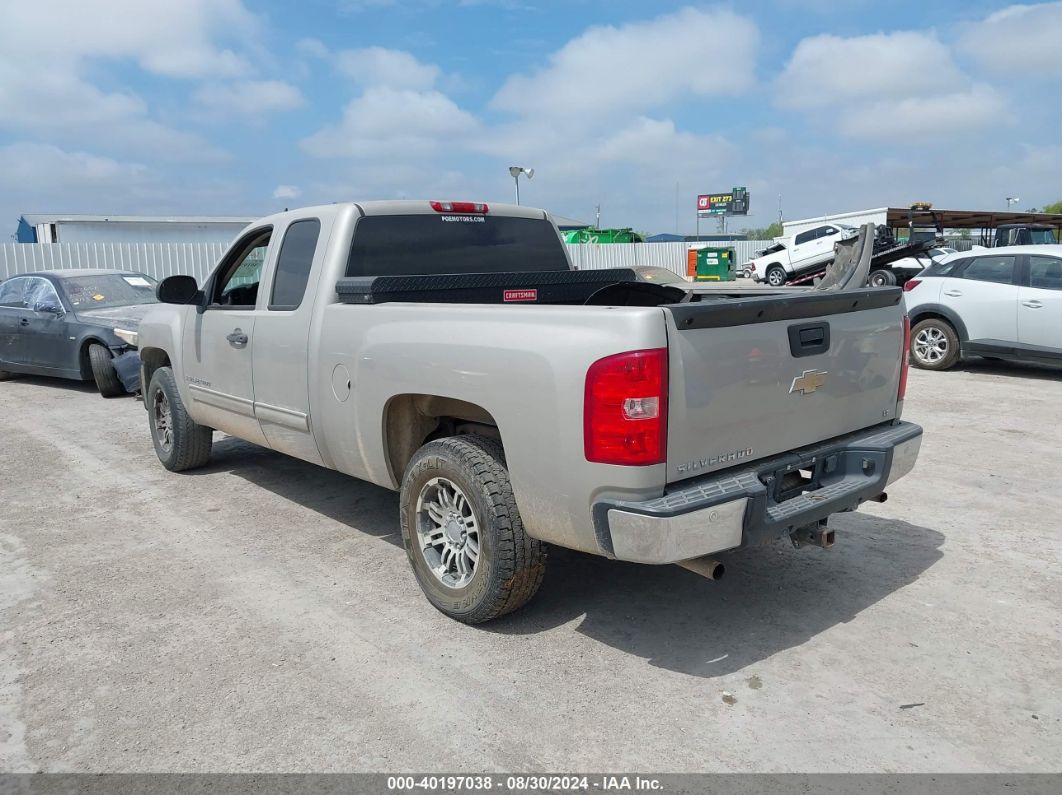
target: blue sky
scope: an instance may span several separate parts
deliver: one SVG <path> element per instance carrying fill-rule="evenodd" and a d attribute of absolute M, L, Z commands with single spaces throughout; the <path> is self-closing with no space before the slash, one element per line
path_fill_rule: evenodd
<path fill-rule="evenodd" d="M 259 214 L 311 203 L 393 197 L 513 200 L 509 164 L 532 166 L 537 174 L 522 189 L 523 202 L 589 221 L 600 204 L 603 223 L 653 231 L 693 231 L 695 194 L 747 185 L 752 197 L 751 227 L 776 219 L 780 194 L 786 218 L 928 200 L 940 207 L 1005 208 L 1005 196 L 1021 196 L 1023 208 L 1062 200 L 1062 3 L 890 2 L 786 0 L 737 4 L 568 0 L 306 0 L 298 4 L 242 0 L 4 2 L 0 38 L 0 206 L 11 230 L 21 212 Z"/>

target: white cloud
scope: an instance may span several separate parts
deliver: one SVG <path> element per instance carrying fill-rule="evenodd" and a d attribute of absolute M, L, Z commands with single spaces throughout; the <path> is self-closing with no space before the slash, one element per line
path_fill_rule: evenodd
<path fill-rule="evenodd" d="M 441 71 L 437 65 L 423 63 L 409 52 L 378 47 L 371 47 L 357 50 L 344 50 L 336 53 L 334 59 L 337 70 L 357 84 L 367 86 L 386 86 L 394 88 L 427 89 L 431 88 L 439 77 Z"/>
<path fill-rule="evenodd" d="M 40 0 L 39 2 L 5 4 L 4 24 L 0 31 L 0 51 L 17 59 L 28 57 L 37 62 L 75 62 L 82 58 L 133 59 L 148 72 L 174 77 L 233 77 L 249 71 L 248 61 L 230 49 L 217 47 L 212 39 L 225 35 L 246 36 L 257 28 L 256 18 L 244 8 L 241 0 L 183 0 L 176 2 L 147 3 L 142 0 Z"/>
<path fill-rule="evenodd" d="M 348 104 L 339 123 L 328 125 L 302 141 L 300 145 L 308 154 L 318 157 L 353 157 L 360 158 L 394 155 L 409 158 L 423 157 L 433 152 L 443 139 L 468 133 L 476 128 L 478 121 L 440 92 L 376 87 L 367 90 Z M 458 140 L 454 148 L 463 148 L 463 142 Z"/>
<path fill-rule="evenodd" d="M 31 141 L 18 141 L 0 147 L 0 171 L 7 189 L 0 194 L 0 217 L 15 218 L 26 212 L 100 212 L 142 214 L 165 213 L 210 214 L 253 214 L 259 207 L 250 203 L 238 185 L 209 172 L 187 180 L 158 169 L 154 165 Z"/>
<path fill-rule="evenodd" d="M 960 33 L 959 48 L 995 74 L 1012 74 L 1058 80 L 1062 78 L 1062 1 L 1034 5 L 1013 5 L 992 14 L 982 21 L 965 27 Z"/>
<path fill-rule="evenodd" d="M 304 55 L 322 59 L 326 59 L 330 57 L 331 53 L 327 46 L 317 38 L 304 38 L 297 41 L 295 47 L 297 52 Z"/>
<path fill-rule="evenodd" d="M 305 38 L 296 42 L 296 49 L 300 54 L 329 62 L 342 75 L 356 85 L 364 87 L 376 87 L 407 88 L 421 90 L 435 87 L 443 72 L 437 65 L 423 62 L 407 51 L 374 46 L 365 48 L 340 50 L 334 52 L 318 39 Z M 453 82 L 457 78 L 451 77 L 448 81 Z"/>
<path fill-rule="evenodd" d="M 796 108 L 818 108 L 853 100 L 923 95 L 960 86 L 965 82 L 948 49 L 932 35 L 918 32 L 898 32 L 845 38 L 829 35 L 820 35 L 801 40 L 776 82 L 779 105 Z"/>
<path fill-rule="evenodd" d="M 492 100 L 493 107 L 527 116 L 538 114 L 591 116 L 636 112 L 665 104 L 677 98 L 740 94 L 752 85 L 759 35 L 755 22 L 728 11 L 685 8 L 675 13 L 620 27 L 607 26 L 590 28 L 550 56 L 548 65 L 534 74 L 511 76 Z M 716 56 L 712 43 L 725 42 L 725 57 Z"/>
<path fill-rule="evenodd" d="M 933 139 L 953 139 L 975 129 L 1007 124 L 1006 101 L 991 85 L 973 82 L 955 63 L 951 51 L 931 33 L 900 32 L 843 38 L 824 34 L 801 40 L 775 83 L 776 105 L 804 111 L 812 118 L 850 138 L 887 140 L 892 144 L 919 143 Z"/>
<path fill-rule="evenodd" d="M 289 83 L 273 80 L 239 81 L 232 83 L 211 83 L 203 86 L 194 93 L 193 100 L 207 113 L 219 116 L 240 116 L 258 118 L 271 112 L 292 110 L 303 105 L 305 101 L 299 89 Z"/>
<path fill-rule="evenodd" d="M 290 185 L 278 185 L 274 190 L 272 196 L 275 199 L 291 199 L 298 198 L 302 193 L 301 189 L 296 186 Z"/>
<path fill-rule="evenodd" d="M 904 140 L 909 143 L 917 143 L 928 139 L 960 135 L 965 131 L 1009 123 L 1003 98 L 990 86 L 978 84 L 968 90 L 930 96 L 883 100 L 841 111 L 837 115 L 841 132 L 849 137 L 870 140 Z"/>
<path fill-rule="evenodd" d="M 139 0 L 42 0 L 36 3 L 6 4 L 0 35 L 0 130 L 31 132 L 39 138 L 79 148 L 92 145 L 113 152 L 144 154 L 171 159 L 218 159 L 224 154 L 197 135 L 165 125 L 152 117 L 147 101 L 128 89 L 103 89 L 86 79 L 96 66 L 116 62 L 132 62 L 145 72 L 169 78 L 234 77 L 250 71 L 246 57 L 216 41 L 237 42 L 244 50 L 253 50 L 258 21 L 238 0 L 186 0 L 170 3 L 146 3 Z"/>
<path fill-rule="evenodd" d="M 134 163 L 122 163 L 112 159 L 83 152 L 69 152 L 55 146 L 31 142 L 17 142 L 0 148 L 0 171 L 9 179 L 16 182 L 61 177 L 64 186 L 71 188 L 88 188 L 95 189 L 120 183 L 134 189 L 144 183 L 149 171 L 145 165 Z"/>

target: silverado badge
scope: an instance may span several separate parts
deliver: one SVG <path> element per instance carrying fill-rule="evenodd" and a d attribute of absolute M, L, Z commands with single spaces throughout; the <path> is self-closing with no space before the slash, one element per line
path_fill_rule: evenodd
<path fill-rule="evenodd" d="M 790 394 L 799 393 L 806 395 L 814 392 L 825 383 L 828 371 L 815 370 L 804 370 L 801 375 L 793 379 L 789 392 Z"/>

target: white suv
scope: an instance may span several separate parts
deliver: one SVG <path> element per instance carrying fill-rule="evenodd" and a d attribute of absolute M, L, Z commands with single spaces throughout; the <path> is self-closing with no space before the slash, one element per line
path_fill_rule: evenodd
<path fill-rule="evenodd" d="M 904 285 L 904 297 L 911 324 L 911 361 L 917 367 L 934 370 L 947 370 L 963 357 L 970 355 L 1062 365 L 1062 245 L 1027 245 L 987 249 L 953 254 L 932 265 Z"/>

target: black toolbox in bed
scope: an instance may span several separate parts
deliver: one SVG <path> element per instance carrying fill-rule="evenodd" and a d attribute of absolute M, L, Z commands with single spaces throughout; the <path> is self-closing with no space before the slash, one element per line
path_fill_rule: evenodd
<path fill-rule="evenodd" d="M 637 281 L 635 272 L 631 268 L 581 271 L 505 272 L 490 273 L 346 277 L 337 280 L 336 291 L 341 302 L 348 304 L 377 304 L 391 302 L 490 303 L 582 304 L 592 295 L 607 285 Z"/>

